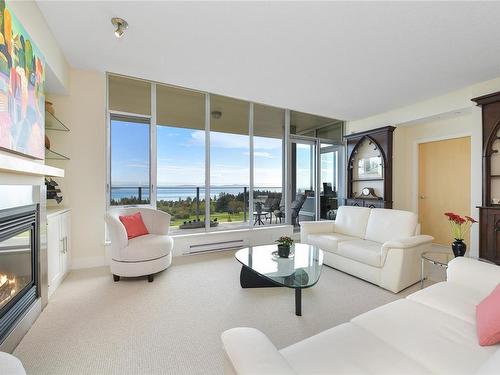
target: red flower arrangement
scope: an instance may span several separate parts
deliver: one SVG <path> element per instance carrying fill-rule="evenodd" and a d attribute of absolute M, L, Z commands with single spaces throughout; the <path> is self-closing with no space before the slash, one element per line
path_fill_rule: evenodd
<path fill-rule="evenodd" d="M 450 223 L 451 228 L 454 239 L 459 240 L 463 240 L 466 233 L 469 231 L 472 224 L 477 223 L 476 220 L 468 216 L 461 217 L 460 215 L 450 212 L 448 212 L 443 215 L 447 216 Z"/>

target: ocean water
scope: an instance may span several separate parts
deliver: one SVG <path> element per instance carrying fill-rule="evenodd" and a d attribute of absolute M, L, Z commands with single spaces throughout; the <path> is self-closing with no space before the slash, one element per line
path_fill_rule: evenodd
<path fill-rule="evenodd" d="M 192 187 L 158 187 L 157 192 L 157 200 L 172 201 L 185 200 L 189 197 L 192 199 L 196 198 L 196 188 Z M 127 198 L 138 197 L 138 188 L 122 187 L 113 187 L 111 193 L 111 199 L 116 200 L 120 200 L 123 198 Z M 243 187 L 226 186 L 228 187 L 221 186 L 219 187 L 212 187 L 210 190 L 210 197 L 213 199 L 223 193 L 236 195 L 245 191 Z M 261 190 L 259 191 L 281 192 L 281 187 L 254 187 L 254 191 Z M 142 199 L 149 199 L 149 188 L 143 187 L 142 190 Z M 200 187 L 199 191 L 200 199 L 204 199 L 205 193 L 205 189 Z"/>

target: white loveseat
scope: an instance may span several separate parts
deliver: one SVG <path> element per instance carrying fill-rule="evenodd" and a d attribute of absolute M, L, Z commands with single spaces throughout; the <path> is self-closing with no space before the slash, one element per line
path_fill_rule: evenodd
<path fill-rule="evenodd" d="M 335 221 L 301 222 L 301 242 L 318 246 L 324 251 L 324 264 L 361 278 L 396 293 L 420 280 L 420 257 L 423 252 L 429 251 L 434 237 L 426 235 L 419 235 L 419 228 L 417 215 L 411 212 L 406 211 L 348 206 L 341 206 L 338 211 Z"/>
<path fill-rule="evenodd" d="M 380 307 L 358 316 L 352 320 L 282 349 L 278 350 L 264 334 L 254 328 L 233 328 L 221 334 L 226 355 L 226 374 L 435 374 L 500 374 L 500 344 L 482 348 L 478 343 L 475 314 L 476 305 L 490 293 L 500 282 L 500 267 L 468 258 L 456 258 L 449 263 L 447 281 L 430 286 L 407 297 Z"/>

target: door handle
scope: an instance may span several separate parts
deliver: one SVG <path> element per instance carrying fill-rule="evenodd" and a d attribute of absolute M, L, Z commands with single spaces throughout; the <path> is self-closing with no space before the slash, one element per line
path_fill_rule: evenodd
<path fill-rule="evenodd" d="M 425 199 L 425 197 L 426 196 L 422 195 L 421 194 L 420 199 Z"/>

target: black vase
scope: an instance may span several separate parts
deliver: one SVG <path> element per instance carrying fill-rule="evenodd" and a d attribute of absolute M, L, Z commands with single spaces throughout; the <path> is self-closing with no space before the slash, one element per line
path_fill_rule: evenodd
<path fill-rule="evenodd" d="M 452 244 L 452 249 L 455 256 L 455 257 L 464 256 L 466 252 L 466 245 L 463 241 L 462 239 L 455 239 L 455 240 Z"/>
<path fill-rule="evenodd" d="M 288 258 L 290 253 L 290 246 L 284 245 L 278 245 L 278 253 L 279 257 L 284 258 Z"/>

